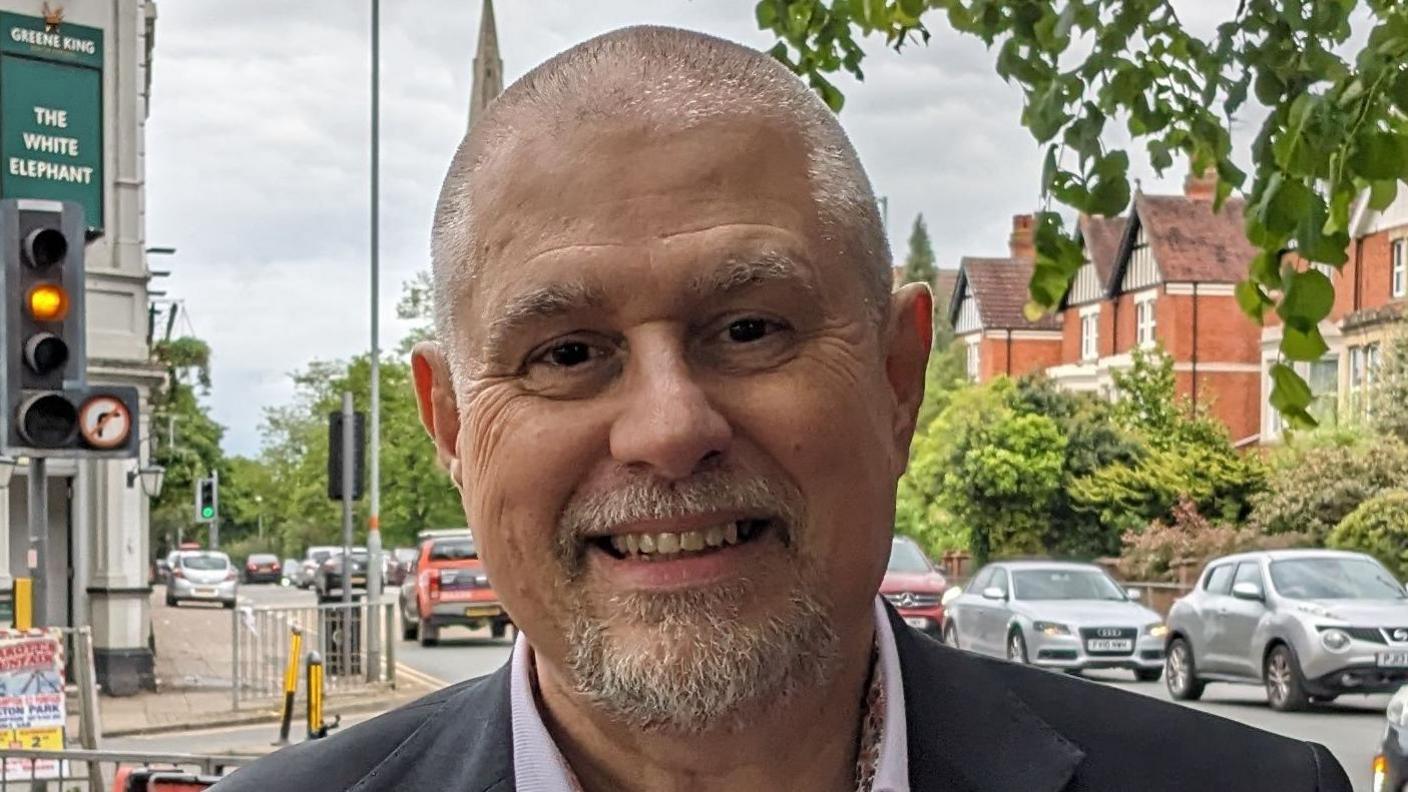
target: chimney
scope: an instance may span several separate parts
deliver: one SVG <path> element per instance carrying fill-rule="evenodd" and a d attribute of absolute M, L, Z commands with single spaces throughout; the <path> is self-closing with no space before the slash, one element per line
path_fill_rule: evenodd
<path fill-rule="evenodd" d="M 1035 261 L 1034 232 L 1034 216 L 1030 214 L 1013 215 L 1012 224 L 1012 231 L 1009 241 L 1010 257 L 1015 260 L 1027 262 Z"/>
<path fill-rule="evenodd" d="M 1218 178 L 1215 171 L 1204 170 L 1201 174 L 1194 173 L 1191 169 L 1185 178 L 1184 187 L 1184 194 L 1188 199 L 1196 201 L 1212 202 L 1215 197 Z"/>

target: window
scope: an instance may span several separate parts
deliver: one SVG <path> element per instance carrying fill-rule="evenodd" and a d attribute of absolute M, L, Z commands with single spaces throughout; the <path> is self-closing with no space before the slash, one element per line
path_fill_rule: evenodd
<path fill-rule="evenodd" d="M 969 379 L 975 381 L 979 379 L 980 362 L 979 339 L 975 338 L 968 341 L 966 351 L 966 372 Z"/>
<path fill-rule="evenodd" d="M 1233 564 L 1224 564 L 1211 570 L 1206 579 L 1204 589 L 1210 593 L 1219 594 L 1225 594 L 1229 592 L 1233 570 Z"/>
<path fill-rule="evenodd" d="M 1008 577 L 1006 570 L 999 568 L 995 572 L 989 584 L 989 587 L 995 587 L 1001 589 L 1005 597 L 1010 592 Z"/>
<path fill-rule="evenodd" d="M 1098 356 L 1099 310 L 1098 306 L 1093 310 L 1088 310 L 1081 313 L 1080 322 L 1081 359 L 1086 361 L 1095 360 Z"/>
<path fill-rule="evenodd" d="M 1337 355 L 1327 355 L 1321 359 L 1310 363 L 1306 375 L 1306 379 L 1310 387 L 1313 399 L 1310 411 L 1313 417 L 1323 424 L 1332 425 L 1338 422 L 1338 381 L 1339 359 Z"/>
<path fill-rule="evenodd" d="M 1355 417 L 1367 416 L 1371 410 L 1371 390 L 1375 382 L 1375 376 L 1380 360 L 1380 347 L 1376 344 L 1351 347 L 1349 351 L 1349 367 L 1348 382 L 1349 408 Z"/>
<path fill-rule="evenodd" d="M 1255 585 L 1260 589 L 1264 589 L 1258 562 L 1250 561 L 1239 564 L 1233 581 L 1233 585 L 1241 583 L 1251 583 Z"/>
<path fill-rule="evenodd" d="M 980 594 L 989 584 L 996 571 L 994 567 L 986 567 L 979 571 L 972 581 L 969 586 L 969 590 Z"/>
<path fill-rule="evenodd" d="M 1393 241 L 1391 248 L 1391 297 L 1396 298 L 1401 298 L 1408 294 L 1408 238 L 1401 238 Z"/>
<path fill-rule="evenodd" d="M 1155 304 L 1153 296 L 1136 300 L 1136 341 L 1139 346 L 1144 347 L 1152 346 L 1155 341 Z"/>

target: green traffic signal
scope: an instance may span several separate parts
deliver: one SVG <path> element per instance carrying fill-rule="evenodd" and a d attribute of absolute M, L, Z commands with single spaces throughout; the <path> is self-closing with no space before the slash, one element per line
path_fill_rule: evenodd
<path fill-rule="evenodd" d="M 207 505 L 202 508 L 202 517 L 208 519 L 214 517 L 214 507 Z"/>

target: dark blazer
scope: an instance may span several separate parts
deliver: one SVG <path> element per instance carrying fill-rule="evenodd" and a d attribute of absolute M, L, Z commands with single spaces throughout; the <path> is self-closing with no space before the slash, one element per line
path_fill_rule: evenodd
<path fill-rule="evenodd" d="M 890 611 L 904 683 L 910 781 L 915 792 L 1349 792 L 1352 788 L 1342 768 L 1323 746 L 1280 737 L 1215 716 L 1085 680 L 959 652 L 908 628 Z M 379 790 L 505 792 L 514 789 L 508 664 L 491 675 L 461 683 L 324 739 L 295 745 L 239 770 L 214 788 L 220 792 L 364 792 Z"/>

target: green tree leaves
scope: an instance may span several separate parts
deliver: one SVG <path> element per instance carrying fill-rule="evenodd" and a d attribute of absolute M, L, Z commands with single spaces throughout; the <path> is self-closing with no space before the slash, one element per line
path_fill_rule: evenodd
<path fill-rule="evenodd" d="M 1347 259 L 1350 205 L 1365 195 L 1373 208 L 1387 207 L 1408 167 L 1408 4 L 1376 1 L 1324 0 L 1315 3 L 1244 0 L 1210 38 L 1198 38 L 1178 17 L 1172 0 L 1025 0 L 1017 4 L 987 0 L 762 0 L 756 9 L 759 26 L 780 38 L 774 53 L 809 80 L 843 68 L 861 80 L 864 53 L 856 38 L 877 33 L 895 50 L 928 37 L 926 26 L 937 20 L 994 48 L 996 74 L 1021 88 L 1026 101 L 1020 119 L 1038 143 L 1049 145 L 1040 183 L 1042 193 L 1081 213 L 1116 215 L 1129 204 L 1128 163 L 1105 149 L 1110 119 L 1124 119 L 1130 138 L 1146 150 L 1152 165 L 1160 172 L 1186 157 L 1195 172 L 1217 173 L 1217 206 L 1248 178 L 1232 159 L 1233 120 L 1251 95 L 1270 111 L 1253 141 L 1247 217 L 1248 239 L 1261 250 L 1238 297 L 1243 310 L 1257 321 L 1271 305 L 1295 330 L 1284 335 L 1281 352 L 1290 360 L 1303 360 L 1324 346 L 1314 327 L 1319 297 L 1307 300 L 1301 288 L 1283 291 L 1278 262 L 1289 247 L 1309 261 L 1339 266 Z M 1030 316 L 1055 308 L 1075 271 L 1061 242 L 1074 236 L 1056 218 L 1054 232 L 1037 237 L 1038 270 L 1031 283 Z M 1354 13 L 1369 21 L 1369 37 L 1352 59 L 1343 58 Z M 1305 412 L 1290 370 L 1278 401 L 1291 413 Z M 829 105 L 839 106 L 835 96 L 824 90 Z"/>
<path fill-rule="evenodd" d="M 906 282 L 920 282 L 933 284 L 936 277 L 935 258 L 930 238 L 922 214 L 916 216 L 908 243 L 908 250 L 903 269 L 903 277 Z"/>

